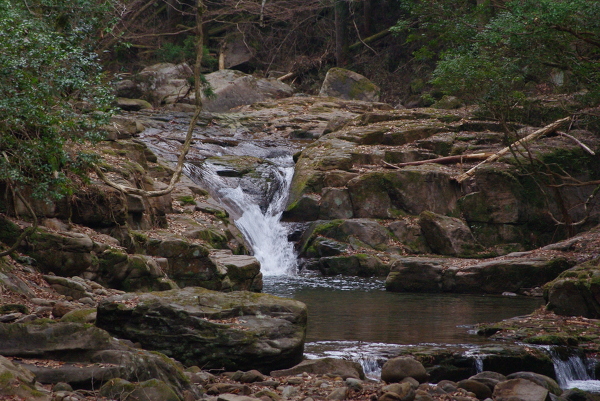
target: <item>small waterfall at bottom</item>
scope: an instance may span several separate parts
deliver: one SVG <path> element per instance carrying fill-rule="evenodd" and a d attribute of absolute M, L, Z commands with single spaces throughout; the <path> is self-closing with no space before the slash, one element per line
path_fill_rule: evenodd
<path fill-rule="evenodd" d="M 187 169 L 191 176 L 199 179 L 211 188 L 213 197 L 218 198 L 235 220 L 235 224 L 244 236 L 261 265 L 261 272 L 266 276 L 287 276 L 296 274 L 297 260 L 293 244 L 288 241 L 288 229 L 279 221 L 286 205 L 289 190 L 294 170 L 294 164 L 291 156 L 279 157 L 268 159 L 269 163 L 265 164 L 267 171 L 263 171 L 264 175 L 262 183 L 266 193 L 257 193 L 256 188 L 249 188 L 249 183 L 245 182 L 244 188 L 234 179 L 227 175 L 220 175 L 218 167 L 206 161 L 201 167 L 188 165 Z"/>
<path fill-rule="evenodd" d="M 598 361 L 586 360 L 585 356 L 571 350 L 566 350 L 562 348 L 555 347 L 548 350 L 553 362 L 557 381 L 561 388 L 565 389 L 574 388 L 578 388 L 585 391 L 600 393 L 600 380 L 595 379 L 594 369 Z"/>

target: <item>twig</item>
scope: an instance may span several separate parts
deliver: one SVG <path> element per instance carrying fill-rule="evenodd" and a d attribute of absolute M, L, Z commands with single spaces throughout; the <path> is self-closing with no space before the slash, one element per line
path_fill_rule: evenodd
<path fill-rule="evenodd" d="M 482 160 L 487 158 L 493 155 L 492 153 L 477 153 L 475 154 L 459 155 L 442 157 L 438 158 L 416 161 L 409 162 L 399 163 L 395 165 L 388 163 L 384 161 L 383 163 L 387 166 L 397 168 L 408 166 L 414 166 L 433 163 L 438 164 L 446 164 L 461 163 L 469 161 L 478 160 Z"/>

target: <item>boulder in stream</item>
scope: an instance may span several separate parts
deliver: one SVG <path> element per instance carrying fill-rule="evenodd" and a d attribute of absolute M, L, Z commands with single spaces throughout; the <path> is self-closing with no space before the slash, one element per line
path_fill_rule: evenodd
<path fill-rule="evenodd" d="M 99 304 L 96 324 L 117 336 L 139 342 L 146 349 L 157 350 L 180 361 L 185 365 L 192 365 L 233 370 L 243 370 L 256 369 L 264 372 L 289 367 L 301 361 L 306 331 L 307 311 L 303 303 L 266 294 L 258 294 L 244 291 L 227 293 L 216 292 L 197 287 L 189 287 L 183 289 L 141 294 L 126 294 L 108 298 Z"/>

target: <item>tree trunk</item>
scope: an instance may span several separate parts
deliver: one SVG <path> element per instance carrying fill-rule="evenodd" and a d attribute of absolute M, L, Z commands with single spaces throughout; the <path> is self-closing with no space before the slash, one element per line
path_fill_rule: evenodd
<path fill-rule="evenodd" d="M 373 4 L 374 0 L 364 0 L 363 7 L 363 36 L 367 37 L 372 35 Z"/>
<path fill-rule="evenodd" d="M 336 65 L 339 67 L 346 65 L 348 61 L 348 22 L 350 14 L 348 0 L 334 0 L 335 28 L 335 36 L 336 50 L 335 54 L 336 58 Z"/>

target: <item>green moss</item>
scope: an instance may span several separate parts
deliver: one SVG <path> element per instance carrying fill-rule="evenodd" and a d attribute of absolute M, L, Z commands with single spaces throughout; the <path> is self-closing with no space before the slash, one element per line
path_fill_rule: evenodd
<path fill-rule="evenodd" d="M 29 310 L 26 305 L 18 304 L 6 304 L 4 305 L 0 305 L 0 314 L 1 314 L 16 313 L 14 312 L 25 314 L 29 314 Z"/>
<path fill-rule="evenodd" d="M 571 336 L 564 335 L 558 334 L 547 334 L 545 335 L 540 335 L 531 337 L 524 339 L 524 342 L 531 344 L 550 345 L 575 346 L 579 343 L 577 339 Z"/>
<path fill-rule="evenodd" d="M 10 385 L 11 381 L 15 379 L 14 375 L 9 371 L 6 371 L 1 374 L 0 375 L 0 387 L 5 388 L 6 388 Z"/>
<path fill-rule="evenodd" d="M 186 196 L 182 196 L 176 199 L 182 204 L 185 205 L 194 205 L 196 204 L 195 200 L 193 196 L 188 195 Z"/>

